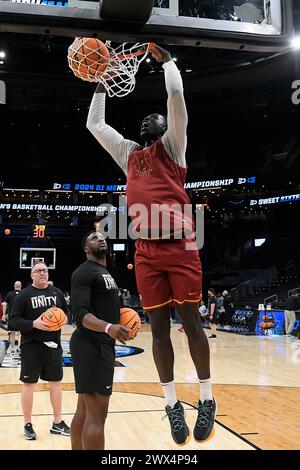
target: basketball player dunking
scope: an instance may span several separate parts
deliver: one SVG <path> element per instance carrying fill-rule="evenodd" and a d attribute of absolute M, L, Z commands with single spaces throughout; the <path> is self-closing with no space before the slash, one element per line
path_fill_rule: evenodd
<path fill-rule="evenodd" d="M 211 389 L 209 347 L 207 339 L 199 320 L 198 305 L 201 299 L 202 269 L 195 241 L 189 240 L 189 249 L 186 249 L 187 241 L 183 233 L 193 232 L 193 222 L 191 217 L 183 217 L 181 212 L 175 209 L 171 215 L 171 224 L 169 232 L 164 225 L 161 217 L 138 219 L 132 215 L 139 238 L 136 243 L 135 263 L 137 283 L 143 306 L 150 318 L 153 340 L 153 355 L 166 401 L 166 412 L 170 423 L 172 437 L 177 444 L 183 444 L 188 441 L 190 433 L 184 417 L 184 410 L 182 405 L 177 399 L 174 380 L 174 354 L 170 336 L 170 322 L 169 305 L 174 301 L 180 314 L 188 340 L 191 356 L 196 369 L 200 384 L 200 398 L 198 404 L 198 415 L 193 432 L 196 440 L 203 441 L 210 436 L 213 428 L 216 410 L 216 405 Z M 163 62 L 168 99 L 167 103 L 168 117 L 157 114 L 152 114 L 143 119 L 140 134 L 145 144 L 143 148 L 134 141 L 126 140 L 115 130 L 105 123 L 105 88 L 99 83 L 91 103 L 87 123 L 88 128 L 98 141 L 111 155 L 127 176 L 127 199 L 129 210 L 135 204 L 143 204 L 149 215 L 154 206 L 164 204 L 164 211 L 172 213 L 171 206 L 178 205 L 182 207 L 190 204 L 184 185 L 187 170 L 185 157 L 187 117 L 181 76 L 169 52 L 155 45 L 151 53 L 158 62 Z"/>
<path fill-rule="evenodd" d="M 72 275 L 71 290 L 71 303 L 74 320 L 77 326 L 70 340 L 70 351 L 72 356 L 76 391 L 78 395 L 77 408 L 71 426 L 71 441 L 73 450 L 104 450 L 104 429 L 113 383 L 115 351 L 114 347 L 116 339 L 123 343 L 129 339 L 129 329 L 118 324 L 120 313 L 119 290 L 114 280 L 106 268 L 106 261 L 107 245 L 102 234 L 94 231 L 85 236 L 82 245 L 88 259 L 76 269 Z"/>

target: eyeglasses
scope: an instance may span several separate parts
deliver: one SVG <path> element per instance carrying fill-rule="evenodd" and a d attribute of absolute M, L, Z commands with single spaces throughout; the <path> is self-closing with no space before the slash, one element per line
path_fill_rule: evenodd
<path fill-rule="evenodd" d="M 43 273 L 47 273 L 48 271 L 48 269 L 44 269 L 46 268 L 42 269 L 37 269 L 31 272 L 35 273 L 39 273 L 39 274 Z"/>

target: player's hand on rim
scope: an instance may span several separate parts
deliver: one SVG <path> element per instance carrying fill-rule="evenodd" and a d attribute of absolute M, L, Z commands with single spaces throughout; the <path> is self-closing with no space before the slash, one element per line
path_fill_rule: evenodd
<path fill-rule="evenodd" d="M 170 52 L 155 44 L 152 48 L 150 52 L 152 56 L 157 62 L 161 62 L 165 63 L 172 60 L 172 58 Z"/>

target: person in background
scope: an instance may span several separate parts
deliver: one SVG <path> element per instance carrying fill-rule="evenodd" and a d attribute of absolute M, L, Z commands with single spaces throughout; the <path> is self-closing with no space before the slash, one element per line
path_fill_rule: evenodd
<path fill-rule="evenodd" d="M 65 294 L 64 294 L 67 307 L 68 324 L 72 325 L 73 321 L 72 320 L 71 301 L 71 296 L 70 298 L 69 292 L 65 292 Z"/>
<path fill-rule="evenodd" d="M 124 307 L 130 307 L 131 303 L 131 295 L 129 290 L 125 289 L 123 289 L 122 300 L 123 298 L 123 303 Z"/>
<path fill-rule="evenodd" d="M 293 294 L 286 299 L 285 308 L 285 329 L 286 335 L 290 336 L 293 330 L 296 319 L 296 315 L 295 312 L 297 308 L 296 294 Z"/>
<path fill-rule="evenodd" d="M 9 334 L 10 346 L 7 352 L 9 354 L 14 355 L 19 352 L 19 336 L 18 332 L 12 331 L 10 323 L 10 314 L 12 310 L 13 304 L 17 295 L 21 292 L 22 284 L 19 280 L 14 283 L 14 290 L 9 292 L 6 296 L 4 301 L 2 305 L 3 307 L 3 318 L 7 323 L 7 327 Z M 18 344 L 16 345 L 16 335 Z"/>
<path fill-rule="evenodd" d="M 217 338 L 216 332 L 217 330 L 217 301 L 215 291 L 212 287 L 208 291 L 208 311 L 207 316 L 210 326 L 212 335 L 208 337 L 210 338 Z"/>
<path fill-rule="evenodd" d="M 232 299 L 227 290 L 224 290 L 222 296 L 223 294 L 223 299 L 224 317 L 224 321 L 225 327 L 229 327 L 231 325 L 233 312 Z"/>
<path fill-rule="evenodd" d="M 203 322 L 204 324 L 207 319 L 207 307 L 205 305 L 204 301 L 202 300 L 200 304 L 199 311 L 200 316 L 202 324 Z"/>

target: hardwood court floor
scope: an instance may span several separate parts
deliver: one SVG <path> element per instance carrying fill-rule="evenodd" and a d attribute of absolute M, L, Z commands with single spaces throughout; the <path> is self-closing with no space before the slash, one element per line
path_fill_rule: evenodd
<path fill-rule="evenodd" d="M 171 439 L 168 422 L 161 419 L 164 414 L 164 403 L 151 351 L 151 336 L 148 325 L 143 325 L 140 333 L 131 344 L 144 349 L 142 354 L 117 359 L 125 366 L 115 368 L 115 382 L 106 429 L 106 449 L 196 450 L 251 449 L 299 449 L 300 445 L 300 376 L 299 372 L 300 356 L 300 341 L 281 337 L 248 337 L 226 333 L 219 333 L 217 340 L 211 340 L 211 357 L 214 394 L 218 403 L 218 412 L 214 438 L 203 445 L 192 440 L 183 448 L 175 445 Z M 46 383 L 42 382 L 38 384 L 34 399 L 33 421 L 38 437 L 37 441 L 31 442 L 25 441 L 22 435 L 23 425 L 20 402 L 20 384 L 18 380 L 19 372 L 17 368 L 0 368 L 0 449 L 69 449 L 70 445 L 68 437 L 52 436 L 49 432 L 51 421 L 51 409 Z M 174 324 L 171 332 L 175 355 L 175 376 L 178 396 L 186 405 L 187 422 L 192 430 L 197 415 L 192 405 L 198 400 L 199 387 L 193 365 L 188 352 L 187 339 L 184 333 L 179 333 Z M 76 399 L 72 368 L 64 368 L 63 405 L 64 418 L 69 424 L 75 408 Z M 72 330 L 68 326 L 64 331 L 64 337 L 68 338 Z M 5 333 L 1 332 L 0 339 L 5 339 Z"/>

